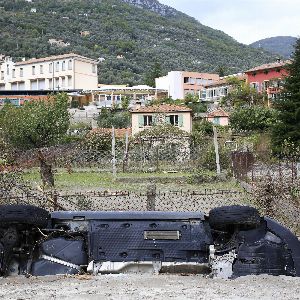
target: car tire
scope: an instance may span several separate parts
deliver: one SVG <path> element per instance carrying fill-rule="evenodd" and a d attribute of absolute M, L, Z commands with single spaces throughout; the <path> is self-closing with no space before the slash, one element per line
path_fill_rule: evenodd
<path fill-rule="evenodd" d="M 259 214 L 258 210 L 252 207 L 246 206 L 232 205 L 234 206 L 225 206 L 212 209 L 209 213 L 209 223 L 212 228 L 220 229 L 220 228 L 229 226 L 234 225 L 240 225 L 249 227 L 254 228 L 258 227 L 261 223 L 261 218 Z"/>
<path fill-rule="evenodd" d="M 49 218 L 49 212 L 44 209 L 35 206 L 29 205 L 0 205 L 0 225 L 5 225 L 14 223 L 31 225 L 41 227 L 43 228 L 47 226 Z"/>

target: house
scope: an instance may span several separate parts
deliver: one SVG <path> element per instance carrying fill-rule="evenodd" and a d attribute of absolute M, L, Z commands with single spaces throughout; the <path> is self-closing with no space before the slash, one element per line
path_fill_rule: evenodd
<path fill-rule="evenodd" d="M 233 86 L 229 83 L 229 79 L 232 78 L 236 78 L 241 81 L 245 81 L 246 80 L 246 76 L 247 75 L 239 73 L 241 74 L 228 75 L 230 76 L 223 77 L 218 80 L 213 82 L 206 85 L 205 84 L 205 89 L 202 94 L 201 97 L 201 101 L 217 104 L 226 96 L 227 96 L 229 92 L 233 89 Z"/>
<path fill-rule="evenodd" d="M 99 84 L 97 89 L 92 91 L 94 101 L 98 107 L 105 107 L 110 108 L 117 105 L 121 105 L 121 101 L 122 97 L 128 97 L 130 101 L 129 107 L 135 106 L 137 103 L 143 105 L 144 105 L 153 100 L 164 98 L 167 96 L 167 91 L 154 88 L 145 85 L 141 85 L 129 87 L 126 85 L 105 85 Z"/>
<path fill-rule="evenodd" d="M 215 125 L 225 126 L 229 125 L 229 114 L 223 110 L 222 109 L 218 109 L 214 111 L 208 113 L 206 117 L 206 120 L 213 123 Z"/>
<path fill-rule="evenodd" d="M 67 43 L 62 40 L 50 39 L 49 38 L 48 43 L 52 46 L 54 46 L 62 48 L 70 46 L 70 43 Z"/>
<path fill-rule="evenodd" d="M 245 73 L 247 78 L 247 82 L 254 88 L 259 92 L 266 92 L 269 100 L 271 98 L 275 98 L 277 94 L 281 91 L 284 78 L 289 75 L 286 66 L 292 62 L 290 60 L 282 61 L 279 59 L 275 62 L 261 65 L 246 71 Z"/>
<path fill-rule="evenodd" d="M 0 70 L 1 74 L 0 79 L 0 90 L 25 90 L 29 91 L 38 90 L 67 90 L 86 90 L 97 89 L 98 80 L 97 71 L 97 61 L 89 58 L 72 53 L 68 54 L 35 59 L 25 60 L 18 62 L 13 62 L 12 57 L 5 57 L 4 61 L 0 62 Z"/>
<path fill-rule="evenodd" d="M 144 107 L 140 106 L 135 108 L 130 111 L 131 112 L 132 130 L 132 135 L 134 135 L 141 131 L 156 125 L 170 124 L 179 128 L 184 131 L 190 133 L 192 130 L 192 110 L 185 106 L 174 105 L 166 104 L 161 105 L 147 106 Z"/>
<path fill-rule="evenodd" d="M 155 79 L 156 88 L 160 89 L 164 89 L 168 91 L 168 96 L 174 99 L 184 99 L 187 94 L 191 94 L 197 96 L 200 100 L 202 91 L 204 90 L 204 86 L 215 81 L 219 80 L 219 74 L 200 73 L 196 72 L 176 71 L 171 71 L 165 76 Z"/>
<path fill-rule="evenodd" d="M 81 31 L 80 34 L 82 37 L 90 36 L 90 31 L 88 31 L 84 30 L 86 31 Z"/>

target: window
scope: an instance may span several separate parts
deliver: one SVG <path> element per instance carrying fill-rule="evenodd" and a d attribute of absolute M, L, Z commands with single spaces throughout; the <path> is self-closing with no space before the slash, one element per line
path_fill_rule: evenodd
<path fill-rule="evenodd" d="M 23 68 L 20 68 L 20 77 L 23 77 Z"/>
<path fill-rule="evenodd" d="M 35 66 L 32 66 L 32 75 L 35 75 Z"/>
<path fill-rule="evenodd" d="M 169 117 L 169 121 L 171 125 L 173 125 L 178 126 L 179 122 L 179 116 L 177 115 L 170 115 Z"/>
<path fill-rule="evenodd" d="M 56 62 L 56 64 L 55 71 L 58 72 L 59 72 L 59 64 L 60 66 L 59 62 Z"/>
<path fill-rule="evenodd" d="M 69 60 L 68 63 L 68 70 L 72 70 L 72 60 Z"/>
<path fill-rule="evenodd" d="M 53 71 L 53 63 L 50 63 L 49 66 L 49 73 L 52 73 Z"/>
<path fill-rule="evenodd" d="M 144 115 L 143 119 L 144 117 L 144 126 L 152 126 L 153 122 L 153 120 L 152 115 Z"/>
<path fill-rule="evenodd" d="M 43 65 L 40 65 L 40 74 L 43 74 Z"/>
<path fill-rule="evenodd" d="M 92 67 L 92 73 L 96 73 L 96 65 L 93 64 Z"/>
<path fill-rule="evenodd" d="M 72 76 L 68 76 L 68 87 L 71 87 L 72 85 Z"/>
<path fill-rule="evenodd" d="M 269 85 L 269 80 L 268 82 L 267 80 L 263 82 L 263 88 L 262 86 L 263 90 L 267 90 L 270 84 Z"/>
<path fill-rule="evenodd" d="M 62 63 L 62 71 L 65 71 L 66 67 L 66 62 L 64 60 Z"/>
<path fill-rule="evenodd" d="M 55 78 L 55 82 L 54 85 L 56 86 L 53 86 L 57 89 L 61 88 L 60 87 L 59 82 L 59 78 Z"/>
<path fill-rule="evenodd" d="M 220 117 L 214 117 L 213 122 L 213 124 L 218 125 L 220 125 Z"/>
<path fill-rule="evenodd" d="M 9 65 L 7 65 L 7 75 L 11 74 L 10 73 L 9 70 L 10 72 L 9 68 Z"/>
<path fill-rule="evenodd" d="M 15 70 L 16 69 L 12 69 L 12 77 L 15 78 L 16 77 Z"/>
<path fill-rule="evenodd" d="M 1 80 L 4 80 L 4 71 L 1 71 Z"/>
<path fill-rule="evenodd" d="M 184 83 L 187 83 L 185 84 L 189 83 L 190 79 L 189 77 L 184 77 Z"/>
<path fill-rule="evenodd" d="M 195 83 L 196 85 L 196 79 L 194 78 L 190 78 L 190 84 L 194 85 Z"/>

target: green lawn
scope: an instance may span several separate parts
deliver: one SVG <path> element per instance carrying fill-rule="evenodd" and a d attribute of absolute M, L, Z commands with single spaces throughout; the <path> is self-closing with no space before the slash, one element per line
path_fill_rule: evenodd
<path fill-rule="evenodd" d="M 64 169 L 58 169 L 55 173 L 55 185 L 58 190 L 72 191 L 101 190 L 111 190 L 142 191 L 146 191 L 148 185 L 155 183 L 158 190 L 192 190 L 215 189 L 240 189 L 235 182 L 231 180 L 224 182 L 205 184 L 188 184 L 188 178 L 192 175 L 188 173 L 118 173 L 115 180 L 110 172 L 101 172 L 96 170 L 78 169 L 74 172 L 70 174 Z M 41 184 L 39 169 L 33 169 L 24 173 L 23 177 L 30 185 L 35 186 Z"/>

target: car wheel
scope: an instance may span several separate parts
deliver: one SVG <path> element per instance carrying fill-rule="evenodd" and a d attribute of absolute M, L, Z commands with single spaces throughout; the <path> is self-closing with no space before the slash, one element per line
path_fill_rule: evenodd
<path fill-rule="evenodd" d="M 209 223 L 212 229 L 218 229 L 232 225 L 237 225 L 246 226 L 252 228 L 258 227 L 261 223 L 261 218 L 257 209 L 247 206 L 243 206 L 236 205 L 232 206 L 225 206 L 212 209 L 209 213 Z"/>
<path fill-rule="evenodd" d="M 3 225 L 15 223 L 22 224 L 32 225 L 40 227 L 46 227 L 48 223 L 49 217 L 49 212 L 44 209 L 35 206 L 29 205 L 0 205 L 0 226 Z"/>

